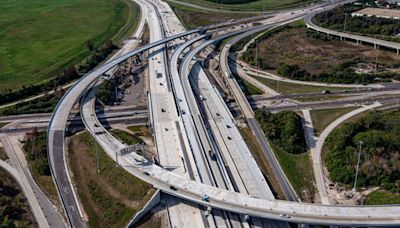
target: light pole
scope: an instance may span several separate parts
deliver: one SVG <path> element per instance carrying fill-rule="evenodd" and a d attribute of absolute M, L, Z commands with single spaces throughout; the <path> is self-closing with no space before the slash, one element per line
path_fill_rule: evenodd
<path fill-rule="evenodd" d="M 99 160 L 98 148 L 96 140 L 94 141 L 95 145 L 96 157 L 97 173 L 100 173 Z M 96 136 L 96 124 L 94 124 L 94 133 Z"/>
<path fill-rule="evenodd" d="M 358 157 L 356 169 L 355 181 L 354 182 L 353 191 L 356 191 L 357 180 L 359 168 L 360 157 L 361 155 L 361 151 L 363 143 L 361 140 L 359 143 L 360 146 L 359 147 Z"/>

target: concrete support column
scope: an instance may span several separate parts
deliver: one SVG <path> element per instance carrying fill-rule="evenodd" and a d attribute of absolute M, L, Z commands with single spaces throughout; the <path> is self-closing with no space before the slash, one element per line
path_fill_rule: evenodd
<path fill-rule="evenodd" d="M 397 49 L 397 55 L 399 55 L 399 53 L 400 49 Z"/>

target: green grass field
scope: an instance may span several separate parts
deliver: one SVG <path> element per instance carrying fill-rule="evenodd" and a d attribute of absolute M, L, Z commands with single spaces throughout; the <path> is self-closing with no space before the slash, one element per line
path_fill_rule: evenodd
<path fill-rule="evenodd" d="M 115 162 L 103 151 L 101 147 L 89 133 L 86 132 L 72 136 L 68 144 L 70 165 L 73 173 L 73 178 L 76 184 L 81 202 L 89 218 L 89 227 L 125 227 L 130 218 L 146 203 L 155 191 L 150 185 L 137 178 L 120 167 L 116 167 Z M 96 145 L 99 151 L 99 155 L 100 173 L 96 173 Z"/>
<path fill-rule="evenodd" d="M 318 134 L 322 132 L 326 127 L 336 119 L 345 114 L 356 109 L 356 107 L 348 107 L 346 108 L 325 109 L 319 110 L 312 110 L 310 113 L 316 133 Z"/>
<path fill-rule="evenodd" d="M 372 193 L 367 196 L 365 201 L 365 205 L 374 205 L 393 204 L 400 204 L 400 194 L 396 194 L 388 192 L 382 191 L 377 191 Z"/>
<path fill-rule="evenodd" d="M 260 0 L 247 3 L 243 4 L 218 4 L 214 2 L 205 0 L 180 0 L 180 1 L 194 4 L 208 8 L 216 9 L 220 9 L 236 11 L 249 11 L 276 10 L 293 7 L 299 6 L 306 3 L 316 2 L 312 0 L 306 0 L 302 1 L 300 0 L 282 0 L 278 1 L 272 0 Z"/>
<path fill-rule="evenodd" d="M 236 19 L 253 16 L 253 14 L 246 14 L 224 13 L 212 12 L 200 10 L 195 8 L 182 5 L 170 2 L 169 4 L 183 25 L 187 29 L 193 29 L 201 26 L 205 26 L 209 25 L 223 22 L 227 21 L 231 19 Z"/>
<path fill-rule="evenodd" d="M 55 1 L 37 0 L 33 1 L 25 0 L 16 1 L 12 0 L 2 0 L 0 6 L 0 91 L 20 88 L 25 85 L 36 84 L 46 81 L 69 65 L 78 63 L 90 54 L 88 42 L 95 48 L 100 46 L 109 40 L 117 41 L 134 29 L 139 13 L 138 6 L 127 0 L 59 0 Z"/>
<path fill-rule="evenodd" d="M 112 129 L 111 132 L 117 139 L 124 143 L 128 145 L 133 145 L 138 143 L 142 143 L 144 141 L 139 138 L 131 134 L 119 129 Z"/>
<path fill-rule="evenodd" d="M 249 127 L 240 127 L 239 129 L 240 133 L 242 136 L 258 165 L 264 176 L 267 180 L 272 191 L 277 199 L 281 199 L 285 200 L 286 198 L 272 169 L 268 162 L 267 158 L 258 142 L 254 137 L 255 137 L 252 131 Z"/>
<path fill-rule="evenodd" d="M 314 181 L 315 179 L 312 166 L 312 162 L 310 156 L 310 152 L 299 154 L 292 154 L 287 152 L 282 149 L 275 146 L 271 143 L 272 148 L 285 174 L 289 180 L 296 192 L 299 197 L 305 202 L 314 202 L 314 196 L 315 192 Z"/>
<path fill-rule="evenodd" d="M 324 90 L 328 90 L 332 91 L 339 90 L 344 90 L 345 88 L 330 87 L 318 86 L 313 86 L 298 84 L 286 82 L 278 82 L 278 81 L 265 78 L 252 75 L 251 76 L 267 86 L 276 91 L 284 95 L 289 94 L 304 93 L 321 92 Z"/>

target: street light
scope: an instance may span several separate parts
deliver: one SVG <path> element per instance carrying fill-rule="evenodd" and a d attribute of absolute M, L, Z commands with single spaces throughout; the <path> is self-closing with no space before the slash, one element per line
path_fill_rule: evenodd
<path fill-rule="evenodd" d="M 99 159 L 98 148 L 96 140 L 94 141 L 95 145 L 96 157 L 97 173 L 100 173 L 99 163 Z M 94 124 L 94 133 L 96 136 L 96 124 Z"/>
<path fill-rule="evenodd" d="M 359 146 L 360 144 L 359 148 L 358 157 L 356 171 L 355 179 L 353 189 L 353 191 L 356 191 L 357 178 L 358 176 L 359 167 L 361 152 L 362 147 L 363 143 L 362 141 L 359 141 Z"/>

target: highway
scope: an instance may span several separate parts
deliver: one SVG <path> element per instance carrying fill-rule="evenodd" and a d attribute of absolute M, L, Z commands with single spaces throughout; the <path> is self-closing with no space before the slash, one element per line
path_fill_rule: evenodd
<path fill-rule="evenodd" d="M 181 63 L 180 70 L 181 80 L 183 83 L 183 91 L 185 95 L 183 99 L 179 102 L 181 108 L 181 103 L 185 104 L 186 110 L 188 110 L 194 120 L 196 128 L 195 131 L 199 134 L 202 141 L 207 147 L 204 152 L 212 168 L 214 176 L 219 173 L 213 166 L 214 162 L 210 159 L 207 151 L 213 151 L 221 172 L 218 176 L 222 176 L 223 180 L 216 178 L 216 184 L 223 188 L 224 181 L 227 188 L 233 191 L 238 191 L 249 194 L 248 193 L 265 198 L 274 199 L 273 195 L 259 169 L 255 168 L 257 166 L 248 149 L 236 128 L 236 126 L 225 104 L 213 88 L 204 88 L 208 85 L 211 85 L 198 64 L 194 65 L 191 73 L 189 67 L 191 61 L 197 53 L 210 43 L 216 41 L 210 41 L 199 46 L 185 56 L 185 60 Z M 198 102 L 205 104 L 205 103 L 214 105 L 213 109 L 213 113 L 210 113 L 208 107 L 205 115 L 212 117 L 218 112 L 220 116 L 216 123 L 215 118 L 206 118 L 203 120 L 202 114 L 197 105 Z M 205 87 L 198 88 L 198 83 L 190 83 L 189 79 L 197 81 L 200 72 Z M 221 133 L 217 128 L 217 124 L 225 130 L 228 124 L 234 133 L 234 134 Z M 205 98 L 202 102 L 194 97 L 199 98 L 199 88 Z M 252 223 L 261 225 L 261 221 L 255 218 Z M 176 61 L 173 57 L 171 64 L 175 66 Z M 232 137 L 231 143 L 227 138 Z M 179 50 L 186 48 L 183 45 Z M 245 153 L 239 153 L 238 149 Z M 208 126 L 213 130 L 208 130 Z M 253 182 L 250 180 L 259 180 Z M 229 168 L 229 175 L 228 173 L 227 168 Z M 272 222 L 269 222 L 270 227 Z M 187 114 L 182 116 L 189 116 Z"/>
<path fill-rule="evenodd" d="M 236 43 L 242 39 L 248 36 L 257 32 L 257 30 L 253 31 L 250 31 L 234 38 L 228 41 L 222 50 L 220 54 L 220 62 L 221 72 L 223 72 L 225 79 L 228 84 L 231 91 L 245 118 L 247 123 L 252 130 L 254 135 L 256 136 L 258 142 L 267 158 L 269 163 L 273 170 L 286 197 L 290 200 L 297 201 L 298 198 L 281 168 L 264 135 L 257 122 L 254 117 L 254 113 L 252 108 L 246 98 L 235 78 L 234 78 L 230 69 L 228 61 L 229 51 L 232 45 Z M 287 20 L 286 23 L 290 22 L 292 20 Z M 272 24 L 269 28 L 273 28 Z M 297 14 L 295 18 L 298 18 Z"/>
<path fill-rule="evenodd" d="M 328 87 L 334 87 L 346 89 L 347 88 L 358 88 L 362 89 L 369 88 L 374 88 L 376 89 L 381 88 L 385 85 L 381 84 L 370 84 L 366 85 L 360 84 L 345 84 L 333 83 L 329 83 L 310 81 L 304 81 L 287 78 L 274 74 L 273 73 L 256 69 L 240 60 L 236 62 L 235 62 L 230 58 L 230 62 L 236 67 L 249 74 L 260 77 L 272 80 L 290 83 L 294 84 L 298 84 L 311 86 Z"/>
<path fill-rule="evenodd" d="M 101 134 L 97 134 L 93 124 L 87 124 L 87 120 L 96 121 L 96 115 L 92 115 L 94 108 L 87 102 L 83 102 L 83 106 L 87 103 L 91 112 L 82 107 L 82 113 L 86 126 L 110 157 L 116 160 L 122 168 L 165 192 L 198 204 L 251 216 L 286 221 L 315 224 L 376 225 L 400 225 L 400 208 L 396 206 L 366 207 L 351 207 L 329 206 L 265 199 L 207 185 L 190 179 L 189 175 L 185 173 L 183 168 L 170 169 L 171 165 L 163 168 L 148 161 L 136 153 L 119 154 L 120 150 L 126 146 L 121 143 L 117 143 L 113 137 L 106 131 Z M 169 164 L 175 164 L 173 154 L 182 154 L 182 148 L 176 148 L 182 145 L 177 128 L 171 124 L 179 121 L 173 97 L 165 68 L 166 59 L 155 47 L 178 38 L 194 34 L 197 30 L 176 35 L 163 39 L 159 35 L 152 38 L 152 43 L 106 63 L 90 72 L 70 88 L 58 104 L 53 114 L 49 125 L 48 144 L 49 161 L 51 165 L 51 169 L 64 205 L 69 221 L 73 227 L 86 227 L 81 218 L 79 207 L 76 201 L 65 166 L 64 153 L 64 134 L 69 114 L 75 103 L 81 95 L 85 94 L 97 79 L 104 73 L 129 57 L 150 49 L 150 54 L 149 69 L 154 76 L 150 76 L 150 112 L 152 117 L 160 164 L 165 160 Z M 193 221 L 194 215 L 186 225 L 191 226 L 204 223 L 200 214 L 197 220 Z M 159 31 L 160 26 L 150 24 L 150 30 Z M 158 21 L 159 17 L 155 15 L 149 20 Z M 208 200 L 202 200 L 207 193 Z M 257 27 L 261 31 L 264 27 Z M 197 213 L 195 207 L 193 212 Z"/>
<path fill-rule="evenodd" d="M 151 107 L 153 136 L 154 135 L 159 164 L 169 169 L 173 172 L 186 178 L 191 178 L 190 170 L 196 171 L 194 160 L 191 155 L 186 149 L 184 145 L 185 136 L 182 128 L 174 97 L 174 92 L 172 88 L 171 78 L 168 66 L 167 46 L 163 46 L 162 49 L 154 50 L 150 50 L 149 67 L 149 95 L 149 103 Z M 168 5 L 164 5 L 161 1 L 155 1 L 151 3 L 154 10 L 152 21 L 149 22 L 150 32 L 150 41 L 154 41 L 164 38 L 167 34 L 173 36 L 180 32 L 183 28 Z M 195 206 L 186 204 L 178 203 L 175 201 L 167 201 L 166 205 L 171 226 L 182 227 L 204 227 L 206 223 L 213 225 L 212 217 L 205 217 L 201 210 Z M 181 42 L 181 38 L 170 42 Z M 152 52 L 157 53 L 152 56 Z"/>
<path fill-rule="evenodd" d="M 400 97 L 397 95 L 386 95 L 388 96 L 368 97 L 359 97 L 342 99 L 336 100 L 332 100 L 312 102 L 305 102 L 297 104 L 279 104 L 272 106 L 270 104 L 263 101 L 255 101 L 257 100 L 251 102 L 255 107 L 260 108 L 264 108 L 269 111 L 274 112 L 286 110 L 299 111 L 306 109 L 309 110 L 325 109 L 343 107 L 349 107 L 366 105 L 371 104 L 377 102 L 384 104 L 385 103 L 395 103 L 400 101 Z"/>
<path fill-rule="evenodd" d="M 86 227 L 86 225 L 82 218 L 77 201 L 76 196 L 70 183 L 70 179 L 66 167 L 64 156 L 64 134 L 70 111 L 83 92 L 96 80 L 103 74 L 119 63 L 132 56 L 136 55 L 152 48 L 163 44 L 171 40 L 186 36 L 197 32 L 197 30 L 193 30 L 185 33 L 183 33 L 157 41 L 139 48 L 134 51 L 112 60 L 98 67 L 91 71 L 75 83 L 66 93 L 57 105 L 53 113 L 49 124 L 48 133 L 48 140 L 47 138 L 49 161 L 53 178 L 54 178 L 68 218 L 70 223 L 75 227 Z"/>
<path fill-rule="evenodd" d="M 331 202 L 328 195 L 327 188 L 328 187 L 326 182 L 323 168 L 322 157 L 322 150 L 325 140 L 334 129 L 347 120 L 356 115 L 369 110 L 382 106 L 382 104 L 378 103 L 373 103 L 373 104 L 366 106 L 361 107 L 346 114 L 340 117 L 327 126 L 322 132 L 319 136 L 316 143 L 311 151 L 311 155 L 313 160 L 313 168 L 316 181 L 317 189 L 320 194 L 322 203 L 325 204 L 331 204 Z"/>
<path fill-rule="evenodd" d="M 41 227 L 66 227 L 66 225 L 58 212 L 56 207 L 53 205 L 45 194 L 36 183 L 30 172 L 27 161 L 18 141 L 18 136 L 13 136 L 2 134 L 0 134 L 0 140 L 2 144 L 12 166 L 0 159 L 0 166 L 7 170 L 14 178 L 20 186 L 23 192 L 26 197 L 33 214 L 40 228 Z"/>
<path fill-rule="evenodd" d="M 219 40 L 213 40 L 197 47 L 189 53 L 181 65 L 181 73 L 184 81 L 186 80 L 185 86 L 188 91 L 190 89 L 189 78 L 192 80 L 192 87 L 197 97 L 201 95 L 204 97 L 203 101 L 199 101 L 203 106 L 206 113 L 208 122 L 223 156 L 229 167 L 231 172 L 236 173 L 236 181 L 240 180 L 244 182 L 239 189 L 240 192 L 247 192 L 257 197 L 273 199 L 273 195 L 268 186 L 260 170 L 254 167 L 258 167 L 239 132 L 232 116 L 226 105 L 215 89 L 208 80 L 201 68 L 198 64 L 193 65 L 192 72 L 188 71 L 190 63 L 196 54 L 207 46 L 211 42 L 216 42 Z"/>
<path fill-rule="evenodd" d="M 356 41 L 357 43 L 362 42 L 374 45 L 374 49 L 381 46 L 390 49 L 395 50 L 399 55 L 400 49 L 400 43 L 382 40 L 353 34 L 343 32 L 335 31 L 320 27 L 313 23 L 312 19 L 315 15 L 316 14 L 311 14 L 306 17 L 305 16 L 305 21 L 307 28 L 312 29 L 319 32 L 325 33 L 329 35 L 340 37 L 340 39 L 346 38 L 352 40 Z"/>

